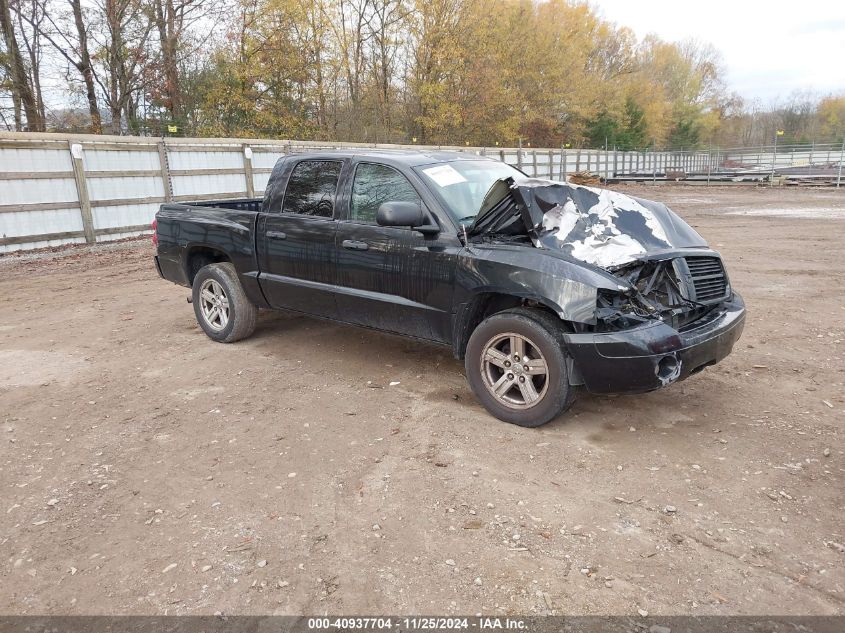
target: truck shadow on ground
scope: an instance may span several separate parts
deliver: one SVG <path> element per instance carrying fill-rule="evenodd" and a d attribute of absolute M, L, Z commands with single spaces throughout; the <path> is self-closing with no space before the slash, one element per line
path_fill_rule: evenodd
<path fill-rule="evenodd" d="M 342 373 L 365 384 L 369 381 L 384 381 L 388 376 L 411 375 L 413 380 L 403 380 L 403 388 L 434 406 L 456 406 L 464 417 L 490 416 L 477 400 L 466 381 L 463 361 L 454 358 L 450 347 L 290 312 L 261 311 L 257 329 L 250 341 L 264 351 L 283 358 L 295 351 L 330 371 Z M 575 402 L 570 410 L 542 427 L 544 432 L 579 431 L 592 442 L 600 443 L 612 441 L 617 430 L 650 430 L 665 433 L 677 428 L 697 427 L 705 422 L 708 411 L 726 399 L 729 391 L 723 381 L 714 378 L 705 371 L 684 381 L 654 392 L 632 395 L 595 395 L 579 387 Z"/>

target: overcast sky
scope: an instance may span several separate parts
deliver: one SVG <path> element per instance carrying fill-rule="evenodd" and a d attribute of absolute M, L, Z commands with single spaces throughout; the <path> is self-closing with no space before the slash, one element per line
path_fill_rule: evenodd
<path fill-rule="evenodd" d="M 759 99 L 766 103 L 779 97 L 786 97 L 795 90 L 812 90 L 822 95 L 829 93 L 845 93 L 845 0 L 771 0 L 710 0 L 693 2 L 682 0 L 591 0 L 591 4 L 609 20 L 632 28 L 639 37 L 653 33 L 666 40 L 674 41 L 690 38 L 712 43 L 723 55 L 729 88 L 749 100 Z"/>

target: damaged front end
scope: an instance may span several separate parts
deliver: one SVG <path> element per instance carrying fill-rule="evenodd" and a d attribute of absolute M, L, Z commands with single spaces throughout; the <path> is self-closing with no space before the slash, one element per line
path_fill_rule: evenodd
<path fill-rule="evenodd" d="M 721 260 L 714 252 L 705 252 L 698 254 L 673 257 L 653 257 L 627 264 L 610 271 L 631 289 L 625 292 L 600 291 L 596 311 L 596 331 L 610 331 L 626 329 L 657 319 L 678 330 L 699 319 L 715 306 L 730 296 L 730 285 Z"/>
<path fill-rule="evenodd" d="M 662 204 L 635 198 L 612 191 L 533 178 L 499 180 L 492 186 L 468 234 L 490 240 L 511 241 L 528 238 L 538 248 L 560 252 L 590 268 L 595 268 L 614 275 L 623 291 L 599 290 L 595 312 L 595 331 L 621 330 L 658 320 L 678 329 L 704 315 L 707 311 L 730 295 L 730 286 L 720 258 L 697 232 Z"/>
<path fill-rule="evenodd" d="M 627 393 L 649 391 L 681 380 L 725 358 L 742 332 L 746 312 L 741 297 L 733 292 L 720 255 L 709 248 L 699 234 L 664 205 L 606 190 L 528 178 L 502 180 L 493 185 L 468 234 L 475 240 L 502 243 L 527 242 L 557 258 L 562 257 L 615 283 L 596 287 L 595 308 L 588 321 L 570 322 L 571 328 L 563 337 L 579 382 L 595 393 Z M 567 305 L 560 304 L 564 320 Z"/>

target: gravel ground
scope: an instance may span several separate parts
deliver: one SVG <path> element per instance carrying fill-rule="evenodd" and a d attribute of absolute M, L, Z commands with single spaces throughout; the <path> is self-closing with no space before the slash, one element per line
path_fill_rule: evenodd
<path fill-rule="evenodd" d="M 735 187 L 640 186 L 623 189 L 667 202 L 696 226 L 725 257 L 734 285 L 746 298 L 750 312 L 744 336 L 728 360 L 666 390 L 633 397 L 580 397 L 569 414 L 535 431 L 498 423 L 477 404 L 449 350 L 289 314 L 263 312 L 255 336 L 230 347 L 213 343 L 198 329 L 185 290 L 157 278 L 147 240 L 0 259 L 0 483 L 1 613 L 12 614 L 379 614 L 691 614 L 845 614 L 845 445 L 845 360 L 845 192 Z"/>

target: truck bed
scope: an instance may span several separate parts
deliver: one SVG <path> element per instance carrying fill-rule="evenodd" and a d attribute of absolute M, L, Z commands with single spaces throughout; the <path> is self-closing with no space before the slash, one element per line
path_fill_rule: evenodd
<path fill-rule="evenodd" d="M 260 212 L 262 202 L 263 198 L 239 198 L 237 199 L 211 200 L 204 200 L 192 202 L 186 202 L 181 204 L 192 207 L 219 208 L 243 211 L 255 212 L 256 213 Z"/>
<path fill-rule="evenodd" d="M 263 299 L 257 282 L 258 266 L 256 251 L 255 231 L 262 203 L 262 198 L 230 198 L 219 200 L 204 200 L 164 203 L 156 215 L 156 232 L 158 239 L 158 264 L 162 277 L 176 283 L 190 287 L 193 277 L 201 266 L 222 259 L 228 259 L 235 265 L 245 291 L 254 303 L 263 307 Z"/>

